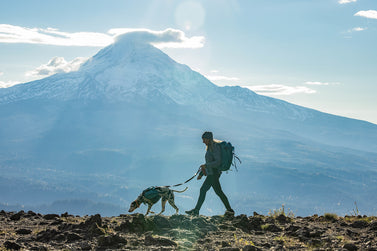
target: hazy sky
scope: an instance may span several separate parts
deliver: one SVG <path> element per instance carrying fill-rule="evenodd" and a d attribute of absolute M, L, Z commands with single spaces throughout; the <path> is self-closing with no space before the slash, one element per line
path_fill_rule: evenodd
<path fill-rule="evenodd" d="M 377 0 L 210 0 L 206 1 L 184 0 L 147 1 L 143 0 L 132 1 L 122 0 L 51 0 L 0 0 L 0 87 L 5 88 L 12 85 L 44 77 L 57 72 L 66 72 L 78 69 L 81 63 L 105 46 L 111 43 L 117 34 L 138 30 L 149 36 L 151 40 L 157 38 L 165 43 L 156 45 L 177 61 L 188 65 L 205 76 L 218 85 L 238 85 L 247 87 L 261 94 L 285 100 L 303 106 L 334 114 L 370 121 L 377 124 Z"/>

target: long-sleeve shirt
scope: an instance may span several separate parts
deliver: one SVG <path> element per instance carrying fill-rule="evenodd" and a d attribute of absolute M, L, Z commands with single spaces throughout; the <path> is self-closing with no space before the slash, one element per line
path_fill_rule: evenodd
<path fill-rule="evenodd" d="M 205 159 L 206 163 L 205 163 L 207 175 L 216 175 L 221 173 L 221 171 L 217 169 L 220 166 L 221 162 L 221 152 L 220 145 L 216 143 L 214 143 L 213 146 L 213 150 L 212 152 L 207 149 L 205 156 Z"/>

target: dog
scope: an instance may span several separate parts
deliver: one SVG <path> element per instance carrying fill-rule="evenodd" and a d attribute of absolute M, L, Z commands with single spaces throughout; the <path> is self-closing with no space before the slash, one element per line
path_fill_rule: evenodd
<path fill-rule="evenodd" d="M 176 211 L 176 214 L 178 214 L 179 208 L 175 205 L 174 200 L 174 192 L 182 193 L 186 191 L 188 187 L 181 191 L 173 190 L 166 186 L 161 186 L 157 187 L 150 187 L 146 189 L 138 196 L 136 200 L 132 202 L 128 211 L 128 212 L 132 212 L 136 209 L 139 208 L 142 203 L 147 204 L 148 206 L 147 212 L 145 214 L 146 217 L 149 213 L 154 214 L 154 212 L 150 211 L 150 210 L 155 203 L 156 203 L 161 199 L 162 206 L 161 211 L 161 212 L 157 214 L 160 215 L 165 211 L 165 206 L 167 201 Z"/>

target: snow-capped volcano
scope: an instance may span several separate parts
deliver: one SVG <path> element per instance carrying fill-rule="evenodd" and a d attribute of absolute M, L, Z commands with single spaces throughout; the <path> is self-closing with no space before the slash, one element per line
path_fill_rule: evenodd
<path fill-rule="evenodd" d="M 280 199 L 287 198 L 303 213 L 313 213 L 313 208 L 331 208 L 336 213 L 336 206 L 356 200 L 361 204 L 370 207 L 370 197 L 375 194 L 377 174 L 375 168 L 377 161 L 377 125 L 365 122 L 323 113 L 257 94 L 245 88 L 237 87 L 219 87 L 185 65 L 176 62 L 157 48 L 128 34 L 121 36 L 111 45 L 99 51 L 75 72 L 57 74 L 43 79 L 0 90 L 0 164 L 2 184 L 0 202 L 11 204 L 34 204 L 51 203 L 51 199 L 89 199 L 118 205 L 130 202 L 139 189 L 152 185 L 166 185 L 186 179 L 203 160 L 203 148 L 200 137 L 204 130 L 212 130 L 216 138 L 229 140 L 236 146 L 236 150 L 243 161 L 242 174 L 227 181 L 233 185 L 232 198 L 239 198 L 244 202 L 235 205 L 235 209 L 243 210 L 257 201 L 260 208 L 270 209 L 276 203 L 289 203 Z M 23 182 L 21 188 L 14 189 L 15 177 Z M 250 190 L 259 192 L 250 197 Z M 195 197 L 193 187 L 189 196 Z M 330 188 L 334 190 L 334 194 L 327 194 Z M 323 199 L 316 204 L 318 198 Z"/>
<path fill-rule="evenodd" d="M 286 103 L 282 101 L 258 95 L 248 89 L 239 87 L 218 87 L 200 74 L 192 70 L 187 66 L 176 62 L 167 55 L 150 44 L 130 34 L 126 34 L 118 37 L 113 44 L 101 50 L 82 65 L 78 72 L 63 73 L 54 75 L 44 79 L 5 89 L 0 92 L 0 104 L 35 98 L 53 100 L 79 100 L 84 101 L 100 99 L 109 102 L 138 102 L 155 100 L 156 102 L 201 107 L 200 109 L 208 112 L 225 113 L 240 109 L 251 112 L 281 114 L 297 119 L 304 119 L 312 116 L 308 109 Z"/>
<path fill-rule="evenodd" d="M 161 51 L 148 43 L 133 40 L 133 36 L 127 35 L 117 37 L 115 43 L 103 49 L 90 59 L 76 72 L 58 74 L 44 79 L 21 85 L 16 88 L 9 88 L 0 94 L 0 102 L 5 103 L 23 99 L 40 98 L 65 100 L 76 99 L 91 99 L 102 98 L 111 101 L 122 101 L 137 98 L 144 98 L 149 99 L 155 96 L 163 100 L 183 104 L 197 104 L 201 99 L 206 98 L 212 93 L 215 86 L 202 76 L 185 65 L 179 64 Z"/>

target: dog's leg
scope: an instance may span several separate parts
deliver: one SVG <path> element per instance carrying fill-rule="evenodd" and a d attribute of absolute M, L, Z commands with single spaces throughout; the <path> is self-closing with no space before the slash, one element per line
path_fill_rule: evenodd
<path fill-rule="evenodd" d="M 167 201 L 168 200 L 165 199 L 161 200 L 161 208 L 162 206 L 161 211 L 158 215 L 161 215 L 165 210 L 165 206 Z"/>
<path fill-rule="evenodd" d="M 168 200 L 169 203 L 176 211 L 175 215 L 176 213 L 177 215 L 179 210 L 178 207 L 175 205 L 174 200 Z"/>
<path fill-rule="evenodd" d="M 167 199 L 169 203 L 176 211 L 175 215 L 176 213 L 177 215 L 179 210 L 178 208 L 175 204 L 174 195 L 173 190 L 171 190 L 169 194 Z M 187 190 L 187 189 L 188 188 L 184 189 Z"/>
<path fill-rule="evenodd" d="M 149 213 L 153 213 L 151 214 L 155 213 L 151 211 L 150 210 L 152 206 L 151 204 L 148 204 L 148 208 L 146 213 L 145 215 L 146 217 Z"/>

